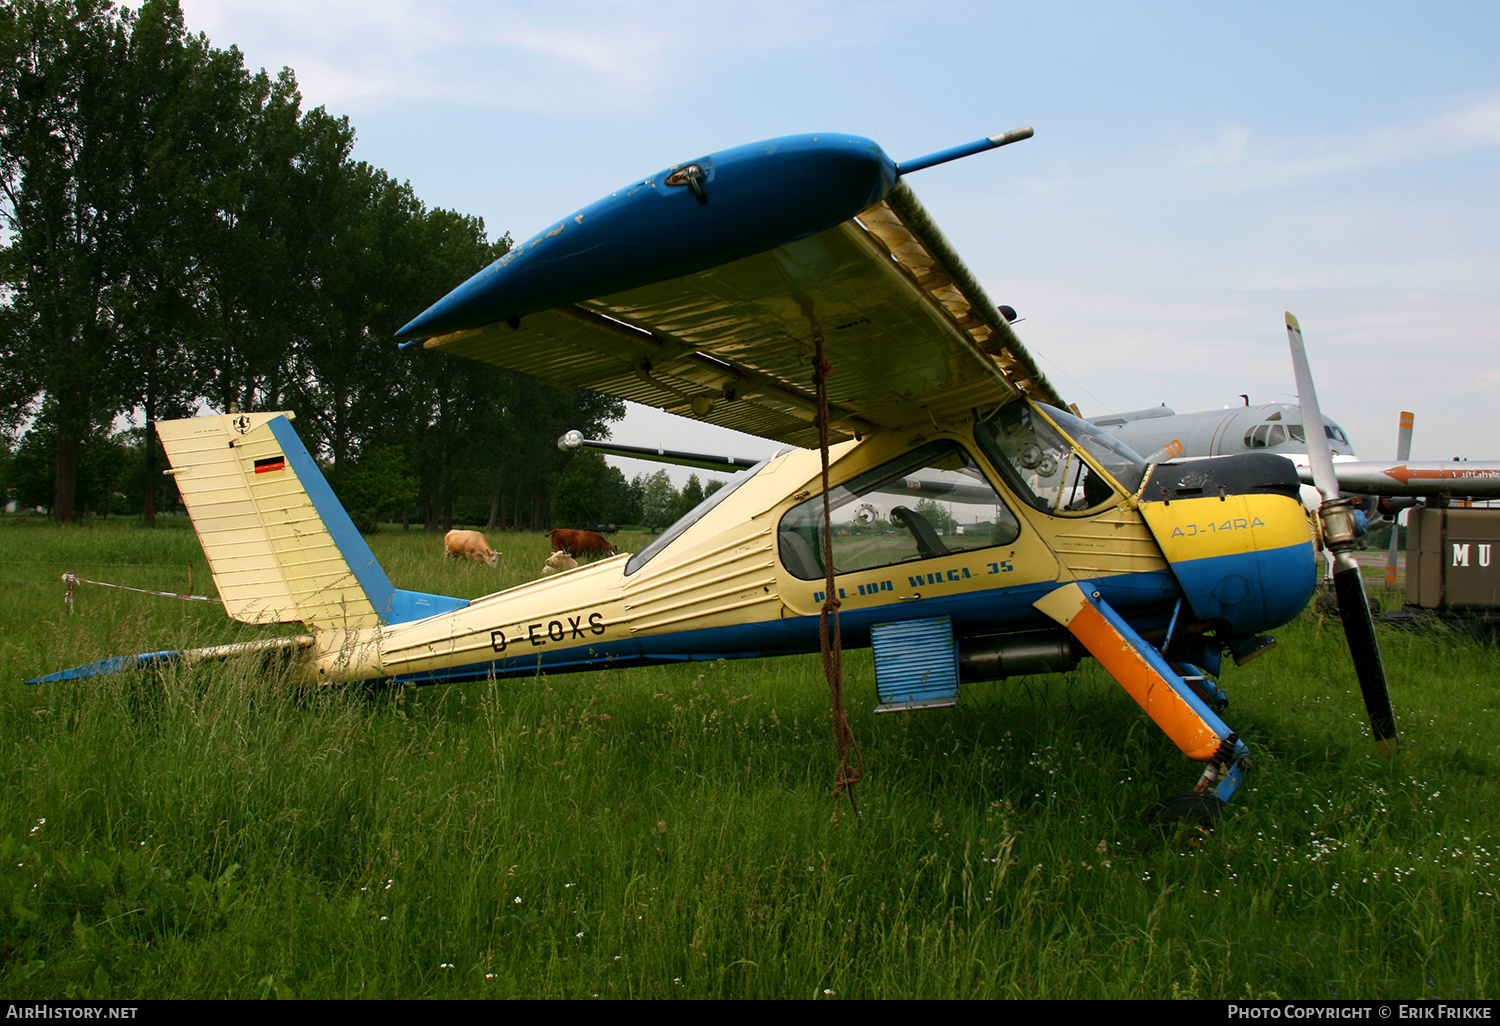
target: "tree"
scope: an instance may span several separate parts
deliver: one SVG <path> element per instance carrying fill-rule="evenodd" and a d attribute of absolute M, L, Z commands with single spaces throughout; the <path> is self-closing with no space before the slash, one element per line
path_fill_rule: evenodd
<path fill-rule="evenodd" d="M 639 475 L 632 481 L 632 489 L 635 493 L 640 510 L 641 523 L 652 531 L 662 531 L 675 520 L 672 514 L 678 496 L 665 470 L 659 470 L 650 475 Z"/>
<path fill-rule="evenodd" d="M 139 506 L 138 439 L 129 431 L 115 436 L 98 430 L 81 441 L 76 469 L 76 501 L 81 512 L 105 515 L 130 511 Z M 56 492 L 56 464 L 54 458 L 57 430 L 50 422 L 39 420 L 23 438 L 10 463 L 8 488 L 14 492 L 13 498 L 24 506 L 48 506 Z"/>
<path fill-rule="evenodd" d="M 592 529 L 629 522 L 629 487 L 621 471 L 608 465 L 601 454 L 580 452 L 570 456 L 552 486 L 552 521 L 559 526 Z"/>
<path fill-rule="evenodd" d="M 947 506 L 928 498 L 923 498 L 918 500 L 914 511 L 924 517 L 941 536 L 952 533 L 956 521 L 949 511 Z"/>
<path fill-rule="evenodd" d="M 428 528 L 449 527 L 458 515 L 539 529 L 550 521 L 552 486 L 567 457 L 552 444 L 569 427 L 599 435 L 624 412 L 622 402 L 592 393 L 556 391 L 515 372 L 396 347 L 392 335 L 412 315 L 509 249 L 509 237 L 489 244 L 480 218 L 424 207 L 407 184 L 352 158 L 353 127 L 320 107 L 304 112 L 293 72 L 247 74 L 237 50 L 220 51 L 187 32 L 178 0 L 148 0 L 134 13 L 99 0 L 11 0 L 0 4 L 0 400 L 0 433 L 13 433 L 35 415 L 52 427 L 54 493 L 47 503 L 59 520 L 72 518 L 84 443 L 105 436 L 118 413 L 141 411 L 147 422 L 185 414 L 202 399 L 222 410 L 295 409 L 309 447 L 330 465 L 335 487 L 363 487 L 343 480 L 369 457 L 365 475 L 388 476 L 392 453 L 402 453 Z M 154 433 L 145 433 L 142 448 L 148 521 L 160 479 Z"/>
<path fill-rule="evenodd" d="M 408 471 L 408 461 L 399 447 L 375 446 L 363 453 L 360 459 L 335 481 L 336 495 L 362 533 L 374 533 L 377 522 L 397 519 L 417 499 L 417 486 Z"/>
<path fill-rule="evenodd" d="M 121 252 L 116 256 L 121 294 L 118 316 L 123 374 L 121 408 L 141 408 L 147 426 L 165 416 L 184 416 L 208 383 L 208 369 L 198 344 L 209 332 L 202 303 L 203 279 L 201 244 L 217 227 L 213 190 L 234 164 L 217 140 L 233 130 L 242 116 L 246 78 L 237 53 L 212 50 L 202 36 L 189 37 L 176 1 L 153 0 L 142 6 L 130 29 L 128 57 L 122 78 L 121 193 Z M 160 464 L 154 430 L 146 430 L 143 437 L 144 519 L 154 523 Z"/>
<path fill-rule="evenodd" d="M 672 505 L 670 521 L 674 522 L 684 516 L 702 502 L 705 495 L 702 484 L 696 473 L 691 473 L 683 488 Z"/>
<path fill-rule="evenodd" d="M 107 428 L 117 413 L 141 407 L 150 421 L 163 414 L 182 414 L 204 386 L 193 344 L 203 333 L 201 258 L 215 222 L 212 190 L 227 176 L 221 137 L 238 133 L 246 78 L 237 53 L 212 50 L 203 37 L 188 37 L 177 0 L 148 0 L 136 14 L 95 0 L 22 0 L 0 9 L 0 221 L 12 235 L 5 268 L 14 351 L 6 354 L 9 373 L 0 374 L 9 427 L 39 406 L 56 429 L 54 517 L 71 519 L 83 440 Z M 145 473 L 154 483 L 157 469 L 154 436 L 145 438 Z M 147 519 L 153 512 L 154 484 L 147 492 Z"/>
<path fill-rule="evenodd" d="M 120 246 L 119 152 L 122 72 L 128 49 L 124 18 L 109 5 L 92 0 L 19 0 L 0 8 L 0 222 L 11 236 L 16 269 L 12 302 L 17 366 L 24 368 L 26 388 L 41 397 L 42 409 L 56 428 L 54 518 L 72 520 L 80 451 L 84 438 L 109 420 L 117 407 L 116 326 L 111 298 Z"/>

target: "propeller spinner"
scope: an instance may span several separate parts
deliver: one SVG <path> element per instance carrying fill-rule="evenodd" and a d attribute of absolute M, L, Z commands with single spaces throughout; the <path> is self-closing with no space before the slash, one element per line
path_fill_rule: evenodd
<path fill-rule="evenodd" d="M 1383 666 L 1363 585 L 1360 568 L 1354 557 L 1357 535 L 1351 500 L 1341 499 L 1327 438 L 1318 428 L 1323 422 L 1297 319 L 1288 311 L 1286 323 L 1309 450 L 1308 454 L 1315 485 L 1324 498 L 1318 514 L 1324 545 L 1333 553 L 1335 595 L 1379 753 L 1390 758 L 1398 752 L 1398 739 Z"/>

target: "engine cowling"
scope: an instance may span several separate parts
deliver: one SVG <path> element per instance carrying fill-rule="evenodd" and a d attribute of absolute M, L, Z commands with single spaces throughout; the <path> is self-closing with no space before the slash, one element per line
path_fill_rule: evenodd
<path fill-rule="evenodd" d="M 1230 636 L 1246 636 L 1286 623 L 1297 615 L 1314 593 L 1317 577 L 1313 530 L 1299 496 L 1300 483 L 1293 462 L 1277 455 L 1254 453 L 1153 465 L 1140 493 L 1140 510 L 1171 567 L 1195 616 L 1202 621 L 1221 621 Z"/>

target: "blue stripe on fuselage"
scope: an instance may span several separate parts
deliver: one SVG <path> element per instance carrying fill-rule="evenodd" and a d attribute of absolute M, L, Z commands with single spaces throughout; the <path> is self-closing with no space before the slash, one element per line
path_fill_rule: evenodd
<path fill-rule="evenodd" d="M 435 671 L 399 675 L 376 683 L 426 684 L 684 662 L 777 656 L 811 652 L 820 649 L 818 616 L 804 616 L 722 627 L 641 636 L 595 644 L 560 648 L 547 643 L 511 642 L 513 647 L 528 649 L 522 654 Z M 1033 584 L 840 611 L 840 626 L 845 647 L 869 647 L 871 625 L 899 620 L 949 616 L 958 634 L 986 631 L 1017 631 L 1057 625 L 1033 607 L 1035 601 L 1058 586 L 1054 580 Z M 1176 581 L 1165 571 L 1114 576 L 1092 582 L 1114 608 L 1131 610 L 1131 622 L 1137 630 L 1165 627 L 1178 592 Z"/>

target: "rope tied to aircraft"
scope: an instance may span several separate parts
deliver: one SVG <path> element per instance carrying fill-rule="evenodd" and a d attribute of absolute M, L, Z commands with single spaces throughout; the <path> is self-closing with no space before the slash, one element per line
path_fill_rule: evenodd
<path fill-rule="evenodd" d="M 820 612 L 819 631 L 824 668 L 830 691 L 833 727 L 839 761 L 834 790 L 835 804 L 833 823 L 838 824 L 841 799 L 847 791 L 852 810 L 858 812 L 852 788 L 864 775 L 863 757 L 846 715 L 843 699 L 842 653 L 838 611 L 840 604 L 835 582 L 829 497 L 829 409 L 827 381 L 831 368 L 825 357 L 823 333 L 814 329 L 815 354 L 813 366 L 821 458 L 822 488 L 822 554 L 825 570 L 825 598 Z M 851 751 L 856 765 L 850 763 Z"/>
<path fill-rule="evenodd" d="M 64 601 L 71 615 L 73 611 L 74 593 L 76 585 L 89 584 L 161 597 L 175 598 L 181 600 L 212 602 L 222 602 L 220 598 L 181 593 L 172 593 L 138 588 L 82 578 L 70 572 L 65 572 L 60 579 L 68 585 Z"/>

